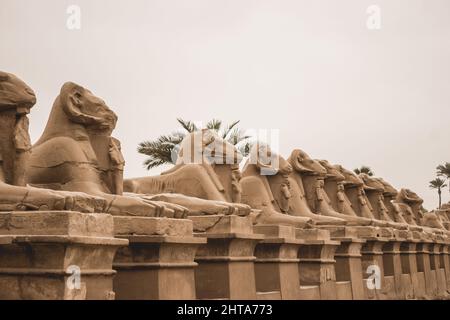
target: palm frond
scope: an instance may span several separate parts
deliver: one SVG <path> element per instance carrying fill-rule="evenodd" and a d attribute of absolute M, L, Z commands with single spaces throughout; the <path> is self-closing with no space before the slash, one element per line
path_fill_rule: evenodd
<path fill-rule="evenodd" d="M 363 173 L 368 175 L 369 176 L 373 176 L 374 174 L 371 168 L 367 166 L 364 166 L 364 165 L 359 168 L 354 169 L 353 171 L 357 174 L 358 174 L 358 175 Z"/>
<path fill-rule="evenodd" d="M 196 125 L 193 122 L 184 120 L 180 118 L 177 118 L 177 120 L 182 127 L 188 132 L 191 133 L 197 131 L 198 131 L 198 129 Z"/>
<path fill-rule="evenodd" d="M 438 176 L 443 176 L 449 178 L 450 178 L 450 163 L 448 162 L 445 163 L 445 164 L 437 166 L 437 168 L 436 168 Z"/>
<path fill-rule="evenodd" d="M 235 121 L 226 127 L 223 131 L 221 135 L 223 139 L 226 139 L 227 137 L 236 125 L 239 124 L 240 120 L 236 120 L 238 121 Z"/>
<path fill-rule="evenodd" d="M 444 180 L 438 177 L 438 178 L 435 179 L 430 181 L 429 183 L 429 187 L 432 189 L 440 189 L 446 187 L 447 185 Z"/>
<path fill-rule="evenodd" d="M 154 141 L 147 141 L 141 142 L 138 146 L 138 152 L 145 155 L 150 157 L 144 161 L 144 165 L 148 169 L 159 166 L 163 164 L 169 163 L 173 163 L 173 152 L 176 146 L 181 143 L 186 134 L 178 132 L 174 132 L 170 135 L 163 135 L 159 137 Z"/>
<path fill-rule="evenodd" d="M 138 152 L 148 156 L 149 158 L 144 161 L 144 165 L 149 169 L 165 164 L 175 162 L 177 147 L 182 141 L 186 137 L 186 133 L 191 133 L 200 130 L 192 121 L 187 121 L 177 117 L 177 121 L 186 132 L 172 132 L 171 134 L 159 136 L 155 141 L 145 141 L 140 143 L 137 148 Z M 248 141 L 251 137 L 236 127 L 240 121 L 235 121 L 221 131 L 223 121 L 217 119 L 213 119 L 207 123 L 206 128 L 217 132 L 224 139 L 236 146 L 241 153 L 245 156 L 249 155 L 252 144 Z"/>
<path fill-rule="evenodd" d="M 225 139 L 232 144 L 235 145 L 239 144 L 239 143 L 248 139 L 252 137 L 249 136 L 244 134 L 244 133 L 241 129 L 237 128 L 235 128 L 223 139 Z"/>
<path fill-rule="evenodd" d="M 217 132 L 219 131 L 222 125 L 222 121 L 215 119 L 213 119 L 207 123 L 206 128 L 209 129 L 213 130 Z"/>

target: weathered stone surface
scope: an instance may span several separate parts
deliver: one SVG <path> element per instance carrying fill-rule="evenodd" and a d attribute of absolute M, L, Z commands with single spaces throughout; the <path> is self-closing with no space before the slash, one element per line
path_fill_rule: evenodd
<path fill-rule="evenodd" d="M 116 236 L 144 235 L 167 236 L 176 236 L 180 237 L 187 236 L 192 236 L 193 230 L 193 224 L 191 220 L 181 219 L 160 218 L 142 217 L 137 217 L 115 216 L 114 219 L 114 232 Z"/>
<path fill-rule="evenodd" d="M 69 215 L 67 211 L 58 211 L 44 212 L 40 211 L 35 213 L 31 212 L 0 212 L 0 234 L 5 235 L 9 235 L 36 236 L 41 235 L 46 236 L 53 235 L 57 236 L 59 235 L 70 236 L 113 237 L 114 233 L 114 222 L 112 216 L 104 214 L 86 214 L 75 212 Z"/>
<path fill-rule="evenodd" d="M 0 287 L 9 289 L 0 291 L 0 299 L 110 299 L 115 297 L 112 287 L 112 279 L 116 272 L 112 270 L 112 261 L 117 249 L 128 244 L 127 240 L 113 238 L 113 223 L 112 216 L 104 214 L 84 214 L 73 212 L 19 212 L 15 213 L 0 213 L 2 224 L 0 228 Z M 70 286 L 74 273 L 79 271 L 80 285 Z"/>
<path fill-rule="evenodd" d="M 253 223 L 251 217 L 225 216 L 193 216 L 189 218 L 193 221 L 194 227 L 194 232 L 200 233 L 213 234 L 253 234 Z"/>

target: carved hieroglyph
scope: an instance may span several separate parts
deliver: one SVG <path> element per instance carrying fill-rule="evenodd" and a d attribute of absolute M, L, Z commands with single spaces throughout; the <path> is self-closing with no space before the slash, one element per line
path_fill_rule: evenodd
<path fill-rule="evenodd" d="M 0 211 L 48 210 L 71 210 L 85 212 L 102 212 L 107 204 L 104 199 L 77 192 L 58 192 L 30 187 L 25 184 L 26 169 L 30 155 L 31 144 L 28 132 L 28 114 L 36 101 L 34 91 L 15 75 L 0 71 L 0 189 Z"/>
<path fill-rule="evenodd" d="M 204 200 L 182 195 L 168 194 L 154 195 L 122 194 L 124 161 L 120 148 L 120 142 L 111 136 L 117 121 L 117 117 L 104 101 L 85 88 L 72 82 L 67 82 L 62 87 L 60 93 L 55 101 L 46 127 L 41 137 L 33 147 L 27 171 L 27 181 L 32 185 L 59 190 L 82 191 L 105 198 L 107 202 L 105 212 L 117 215 L 134 215 L 179 218 L 184 218 L 189 212 L 189 207 L 194 211 L 207 207 L 202 213 L 219 213 L 228 214 L 234 212 L 234 206 L 211 202 L 205 204 Z"/>

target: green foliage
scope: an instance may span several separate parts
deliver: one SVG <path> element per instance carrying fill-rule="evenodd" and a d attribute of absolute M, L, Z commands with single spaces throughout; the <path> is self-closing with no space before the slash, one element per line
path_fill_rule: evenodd
<path fill-rule="evenodd" d="M 368 175 L 369 176 L 373 176 L 374 174 L 370 167 L 366 166 L 362 166 L 359 168 L 354 169 L 354 172 L 359 175 L 359 174 L 364 173 Z"/>
<path fill-rule="evenodd" d="M 187 134 L 200 130 L 192 121 L 187 121 L 177 117 L 178 122 L 185 131 L 186 132 L 180 132 L 176 131 L 168 135 L 163 135 L 152 141 L 145 141 L 140 143 L 137 149 L 139 153 L 149 156 L 144 162 L 145 167 L 149 170 L 164 164 L 174 163 L 172 156 L 176 157 L 176 154 L 172 155 L 175 151 L 176 146 L 179 145 Z M 240 121 L 236 121 L 222 128 L 222 120 L 213 119 L 206 124 L 206 128 L 214 131 L 225 140 L 236 146 L 241 153 L 245 156 L 249 154 L 251 147 L 249 140 L 251 137 L 243 133 L 245 132 L 237 127 Z"/>

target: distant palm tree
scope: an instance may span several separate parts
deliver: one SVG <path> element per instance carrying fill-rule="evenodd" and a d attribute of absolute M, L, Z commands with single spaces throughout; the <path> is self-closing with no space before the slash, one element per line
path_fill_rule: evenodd
<path fill-rule="evenodd" d="M 145 155 L 150 157 L 143 162 L 147 169 L 147 170 L 164 164 L 173 163 L 173 154 L 176 150 L 177 146 L 183 141 L 187 133 L 191 133 L 203 129 L 198 127 L 192 122 L 177 118 L 178 122 L 186 132 L 175 131 L 168 135 L 163 135 L 152 141 L 145 141 L 140 143 L 138 147 L 138 152 Z M 213 119 L 206 124 L 206 128 L 214 131 L 225 140 L 236 146 L 244 156 L 248 155 L 251 147 L 249 140 L 251 137 L 244 134 L 237 126 L 240 121 L 235 121 L 228 126 L 222 127 L 222 121 L 215 119 Z"/>
<path fill-rule="evenodd" d="M 359 174 L 364 173 L 370 176 L 373 176 L 374 174 L 370 167 L 366 166 L 362 166 L 359 168 L 354 169 L 354 172 L 359 175 Z"/>
<path fill-rule="evenodd" d="M 437 189 L 439 198 L 439 210 L 441 207 L 441 189 L 447 186 L 445 183 L 445 180 L 438 177 L 438 178 L 435 179 L 429 182 L 430 183 L 429 186 L 431 189 Z"/>
<path fill-rule="evenodd" d="M 449 181 L 449 192 L 450 190 L 450 163 L 448 162 L 447 162 L 443 165 L 441 165 L 437 166 L 436 171 L 437 169 L 437 175 L 443 177 Z"/>

